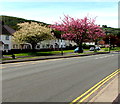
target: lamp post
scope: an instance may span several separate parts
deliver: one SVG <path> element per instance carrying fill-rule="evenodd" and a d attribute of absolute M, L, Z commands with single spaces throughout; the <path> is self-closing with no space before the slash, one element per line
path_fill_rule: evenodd
<path fill-rule="evenodd" d="M 63 47 L 62 41 L 62 37 L 61 39 L 61 55 L 63 55 L 63 50 L 62 45 Z"/>
<path fill-rule="evenodd" d="M 109 37 L 109 54 L 110 52 L 111 46 L 110 39 L 110 35 Z"/>
<path fill-rule="evenodd" d="M 110 37 L 109 35 L 109 41 L 108 39 L 109 43 L 109 54 L 110 52 L 111 46 Z M 108 33 L 111 33 L 109 32 L 105 29 L 106 36 Z"/>

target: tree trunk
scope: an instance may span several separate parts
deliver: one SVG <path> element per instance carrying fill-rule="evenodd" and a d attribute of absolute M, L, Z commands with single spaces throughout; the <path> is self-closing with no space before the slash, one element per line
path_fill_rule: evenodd
<path fill-rule="evenodd" d="M 95 45 L 98 45 L 98 41 L 96 39 L 95 41 Z"/>
<path fill-rule="evenodd" d="M 79 38 L 78 34 L 77 37 L 76 42 L 79 48 L 78 53 L 83 53 L 83 51 L 82 44 L 83 40 Z"/>
<path fill-rule="evenodd" d="M 79 49 L 78 53 L 83 53 L 83 50 L 82 43 L 81 41 L 79 45 Z"/>
<path fill-rule="evenodd" d="M 24 44 L 20 44 L 21 48 L 22 50 L 24 46 Z"/>
<path fill-rule="evenodd" d="M 34 43 L 30 44 L 32 45 L 32 51 L 35 51 L 36 44 Z"/>
<path fill-rule="evenodd" d="M 79 48 L 78 53 L 83 53 L 82 40 L 78 45 Z"/>

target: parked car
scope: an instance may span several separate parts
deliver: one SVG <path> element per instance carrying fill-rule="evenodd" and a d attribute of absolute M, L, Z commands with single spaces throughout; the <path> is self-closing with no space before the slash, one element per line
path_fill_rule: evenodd
<path fill-rule="evenodd" d="M 75 53 L 79 51 L 79 47 L 77 47 L 74 51 Z"/>
<path fill-rule="evenodd" d="M 90 49 L 88 50 L 92 51 L 96 50 L 100 50 L 100 47 L 90 47 Z"/>
<path fill-rule="evenodd" d="M 93 51 L 96 49 L 94 47 L 89 47 L 91 48 L 88 50 Z"/>
<path fill-rule="evenodd" d="M 100 47 L 95 47 L 96 50 L 100 50 Z"/>
<path fill-rule="evenodd" d="M 83 53 L 83 47 L 80 51 L 78 46 L 74 51 L 76 54 L 78 52 Z"/>

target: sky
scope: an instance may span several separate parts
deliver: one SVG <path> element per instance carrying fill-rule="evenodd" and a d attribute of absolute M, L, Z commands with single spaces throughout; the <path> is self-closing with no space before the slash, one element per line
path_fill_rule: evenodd
<path fill-rule="evenodd" d="M 18 17 L 31 20 L 35 20 L 43 22 L 50 24 L 55 24 L 53 23 L 61 21 L 62 18 L 64 18 L 64 15 L 68 15 L 75 18 L 81 18 L 81 19 L 87 16 L 91 18 L 95 18 L 96 16 L 96 24 L 101 25 L 107 25 L 108 27 L 112 27 L 117 28 L 118 26 L 118 4 L 119 0 L 70 0 L 72 1 L 68 0 L 0 0 L 0 15 L 4 15 Z"/>

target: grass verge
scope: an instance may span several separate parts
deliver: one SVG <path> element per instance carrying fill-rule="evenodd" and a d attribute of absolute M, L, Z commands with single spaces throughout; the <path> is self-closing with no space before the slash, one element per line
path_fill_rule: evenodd
<path fill-rule="evenodd" d="M 16 59 L 20 59 L 33 58 L 37 58 L 48 57 L 52 55 L 60 55 L 61 53 L 61 51 L 50 51 L 46 52 L 32 52 L 24 53 L 14 54 L 16 58 Z M 83 50 L 87 52 L 81 53 L 74 53 L 74 50 L 63 50 L 64 56 L 80 55 L 81 55 L 96 53 L 93 51 L 89 52 L 89 49 L 85 49 Z M 0 59 L 1 60 L 13 60 L 11 56 L 12 55 L 5 55 L 4 54 L 5 58 Z M 109 48 L 101 48 L 101 50 L 99 51 L 96 52 L 108 52 L 109 50 Z M 116 47 L 116 48 L 110 50 L 113 51 L 120 51 L 120 47 Z"/>

